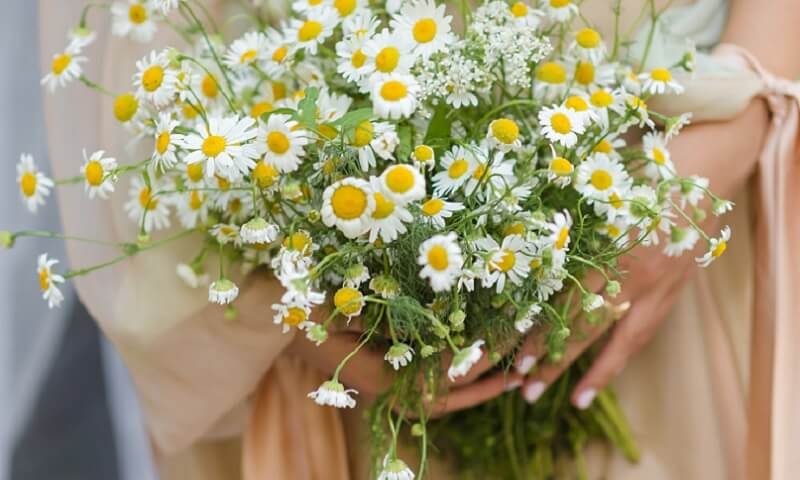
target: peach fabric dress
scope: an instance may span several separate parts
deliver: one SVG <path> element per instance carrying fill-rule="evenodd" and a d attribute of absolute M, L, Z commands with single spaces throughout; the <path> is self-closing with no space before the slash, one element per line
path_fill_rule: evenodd
<path fill-rule="evenodd" d="M 617 380 L 616 387 L 643 451 L 642 464 L 634 466 L 600 446 L 591 453 L 592 478 L 703 479 L 770 478 L 789 480 L 800 467 L 800 457 L 790 450 L 800 444 L 800 415 L 791 409 L 800 387 L 800 356 L 794 351 L 800 336 L 798 307 L 790 301 L 800 285 L 798 255 L 788 255 L 791 240 L 800 240 L 797 221 L 788 216 L 789 207 L 798 206 L 797 189 L 786 179 L 797 178 L 795 148 L 798 114 L 795 86 L 755 71 L 736 49 L 727 49 L 727 60 L 699 57 L 700 72 L 688 84 L 687 94 L 661 107 L 694 113 L 696 121 L 732 118 L 757 95 L 767 95 L 776 115 L 754 185 L 757 201 L 750 205 L 751 190 L 740 193 L 734 213 L 727 218 L 735 234 L 728 253 L 689 283 L 664 328 Z M 166 480 L 367 479 L 366 459 L 369 455 L 359 411 L 342 412 L 317 406 L 305 396 L 325 379 L 301 361 L 281 353 L 292 338 L 270 322 L 268 306 L 235 322 L 224 322 L 221 315 L 202 314 L 206 292 L 188 289 L 175 277 L 174 266 L 193 245 L 189 240 L 145 254 L 77 281 L 78 290 L 95 318 L 125 358 L 135 381 L 162 476 Z M 126 132 L 112 119 L 112 100 L 75 86 L 46 100 L 50 156 L 56 177 L 74 176 L 81 163 L 80 149 L 104 149 L 125 162 L 147 157 L 149 146 L 131 149 Z M 664 28 L 659 28 L 650 59 L 660 62 L 682 52 L 684 36 L 694 38 L 700 46 L 715 46 L 725 20 L 725 0 L 674 1 Z M 123 213 L 124 193 L 109 202 L 87 201 L 80 186 L 60 192 L 64 227 L 69 234 L 126 241 L 136 236 L 136 230 Z M 117 92 L 129 89 L 135 61 L 150 50 L 110 36 L 109 25 L 93 12 L 92 25 L 99 30 L 99 40 L 89 51 L 86 75 Z M 82 2 L 40 0 L 43 64 L 49 64 L 49 53 L 63 48 L 64 34 L 78 19 Z M 68 246 L 72 266 L 85 266 L 111 257 L 115 252 L 75 244 Z M 609 0 L 586 0 L 583 11 L 604 31 L 611 30 Z M 623 1 L 623 25 L 633 27 L 641 1 Z M 446 465 L 435 465 L 430 478 L 450 478 Z M 179 42 L 165 33 L 157 42 Z"/>

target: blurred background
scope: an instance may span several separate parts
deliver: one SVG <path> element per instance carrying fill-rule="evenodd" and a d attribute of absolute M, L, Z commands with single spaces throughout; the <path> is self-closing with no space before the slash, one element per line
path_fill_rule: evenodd
<path fill-rule="evenodd" d="M 56 240 L 25 239 L 14 246 L 14 254 L 0 254 L 0 430 L 0 480 L 156 480 L 137 402 L 128 374 L 112 346 L 106 341 L 68 286 L 64 290 L 67 299 L 60 309 L 50 310 L 40 297 L 35 270 L 37 256 L 45 250 L 62 259 L 66 258 L 63 246 Z M 22 152 L 33 154 L 37 164 L 49 175 L 42 105 L 38 17 L 39 2 L 32 0 L 4 0 L 0 28 L 0 155 L 3 163 L 0 218 L 0 230 L 38 229 L 61 231 L 55 198 L 34 216 L 22 206 L 17 186 L 15 166 Z"/>

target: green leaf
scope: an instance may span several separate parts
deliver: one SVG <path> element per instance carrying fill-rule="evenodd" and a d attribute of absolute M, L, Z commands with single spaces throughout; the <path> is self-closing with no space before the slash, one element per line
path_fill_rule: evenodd
<path fill-rule="evenodd" d="M 352 129 L 361 123 L 372 118 L 373 114 L 371 107 L 357 109 L 349 112 L 330 124 L 334 126 L 340 127 L 344 130 Z"/>
<path fill-rule="evenodd" d="M 292 119 L 297 120 L 299 114 L 295 110 L 288 108 L 280 108 L 265 113 L 260 116 L 261 120 L 266 123 L 271 115 L 275 114 L 279 114 L 290 115 Z"/>
<path fill-rule="evenodd" d="M 425 144 L 429 145 L 437 151 L 437 157 L 447 144 L 450 137 L 451 125 L 451 120 L 447 117 L 450 109 L 445 103 L 441 103 L 436 109 L 427 130 L 425 137 Z"/>
<path fill-rule="evenodd" d="M 413 148 L 412 143 L 412 133 L 410 125 L 402 125 L 398 127 L 399 146 L 398 144 L 397 157 L 402 161 L 407 160 L 410 156 Z"/>
<path fill-rule="evenodd" d="M 312 128 L 316 126 L 316 122 L 317 102 L 319 94 L 319 87 L 309 87 L 305 89 L 305 95 L 298 105 L 299 111 L 299 120 L 301 124 L 308 128 Z"/>

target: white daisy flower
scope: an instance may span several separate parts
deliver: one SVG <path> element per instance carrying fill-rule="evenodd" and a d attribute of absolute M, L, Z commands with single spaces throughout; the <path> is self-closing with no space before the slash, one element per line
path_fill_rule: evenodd
<path fill-rule="evenodd" d="M 441 166 L 442 170 L 435 174 L 433 178 L 434 189 L 437 195 L 444 196 L 461 188 L 474 173 L 479 163 L 476 153 L 477 147 L 475 146 L 466 147 L 459 145 L 454 145 L 452 149 L 444 153 L 441 162 Z"/>
<path fill-rule="evenodd" d="M 130 219 L 142 228 L 146 233 L 167 228 L 170 226 L 169 213 L 166 203 L 160 199 L 155 197 L 152 190 L 139 175 L 132 179 L 129 191 L 130 200 L 125 203 L 124 207 Z"/>
<path fill-rule="evenodd" d="M 229 179 L 233 179 L 243 174 L 248 174 L 256 165 L 254 160 L 258 155 L 257 149 L 251 144 L 246 143 L 256 137 L 258 133 L 254 126 L 256 121 L 249 117 L 229 117 L 225 118 L 215 117 L 209 117 L 207 126 L 203 123 L 197 127 L 199 132 L 186 135 L 183 141 L 183 147 L 191 152 L 183 159 L 188 164 L 200 162 L 205 162 L 205 173 L 207 178 L 212 178 L 217 174 Z"/>
<path fill-rule="evenodd" d="M 372 220 L 372 216 L 376 208 L 374 193 L 369 183 L 364 180 L 351 177 L 347 177 L 327 187 L 323 194 L 323 206 L 321 210 L 322 219 L 325 225 L 329 227 L 335 226 L 344 233 L 347 238 L 355 238 L 366 232 L 370 227 Z"/>
<path fill-rule="evenodd" d="M 156 170 L 165 171 L 174 167 L 177 162 L 176 152 L 177 146 L 181 144 L 184 136 L 180 134 L 173 133 L 176 127 L 180 126 L 180 122 L 173 120 L 171 114 L 167 113 L 161 113 L 156 121 L 155 132 L 155 139 L 154 152 L 152 158 L 152 164 Z"/>
<path fill-rule="evenodd" d="M 415 147 L 411 154 L 412 161 L 422 170 L 432 170 L 435 166 L 436 158 L 434 149 L 428 145 L 420 144 Z"/>
<path fill-rule="evenodd" d="M 715 216 L 719 216 L 732 210 L 734 206 L 734 203 L 728 200 L 720 199 L 714 199 L 712 206 L 712 210 Z"/>
<path fill-rule="evenodd" d="M 479 197 L 483 198 L 487 192 L 495 192 L 501 195 L 505 194 L 517 182 L 514 173 L 515 160 L 504 160 L 504 154 L 502 150 L 491 152 L 486 142 L 479 145 L 478 161 L 474 171 L 468 180 L 464 190 L 467 195 L 471 195 L 481 187 L 486 187 L 479 191 Z"/>
<path fill-rule="evenodd" d="M 665 94 L 682 94 L 685 88 L 675 81 L 671 72 L 666 68 L 658 67 L 639 75 L 639 78 L 642 82 L 642 92 L 656 95 Z"/>
<path fill-rule="evenodd" d="M 251 66 L 259 64 L 265 57 L 267 50 L 267 37 L 261 32 L 252 31 L 246 33 L 231 44 L 224 58 L 225 64 L 232 68 L 240 71 L 249 69 Z"/>
<path fill-rule="evenodd" d="M 457 235 L 453 231 L 445 235 L 437 235 L 428 239 L 420 245 L 419 250 L 418 264 L 423 267 L 419 274 L 422 279 L 428 279 L 434 292 L 449 291 L 461 273 L 463 258 Z"/>
<path fill-rule="evenodd" d="M 396 164 L 390 166 L 384 170 L 380 177 L 380 184 L 382 189 L 391 200 L 402 206 L 421 199 L 425 196 L 426 188 L 425 177 L 414 166 L 406 164 Z"/>
<path fill-rule="evenodd" d="M 344 286 L 348 286 L 356 288 L 370 280 L 370 273 L 368 268 L 361 264 L 355 264 L 348 267 L 344 273 Z"/>
<path fill-rule="evenodd" d="M 383 469 L 379 474 L 377 480 L 414 480 L 415 476 L 414 472 L 409 468 L 405 462 L 400 459 L 395 457 L 393 458 L 388 455 L 384 458 L 383 465 Z"/>
<path fill-rule="evenodd" d="M 52 271 L 52 267 L 60 262 L 55 259 L 48 259 L 47 253 L 39 255 L 37 269 L 40 289 L 42 293 L 42 298 L 47 301 L 50 309 L 60 306 L 64 299 L 63 294 L 57 284 L 63 284 L 65 280 L 63 276 L 56 274 Z"/>
<path fill-rule="evenodd" d="M 731 235 L 731 230 L 729 226 L 725 226 L 721 231 L 719 238 L 712 238 L 709 242 L 709 246 L 707 252 L 701 257 L 696 258 L 697 263 L 702 267 L 708 267 L 715 260 L 724 254 L 727 248 Z"/>
<path fill-rule="evenodd" d="M 605 56 L 606 52 L 606 47 L 599 32 L 589 27 L 586 27 L 579 30 L 575 35 L 575 40 L 570 48 L 576 53 L 579 58 L 586 60 L 594 64 L 599 64 Z"/>
<path fill-rule="evenodd" d="M 539 304 L 534 304 L 529 307 L 526 312 L 515 321 L 514 325 L 516 330 L 522 334 L 526 334 L 533 327 L 536 316 L 542 312 L 542 308 Z"/>
<path fill-rule="evenodd" d="M 693 249 L 701 236 L 692 228 L 681 228 L 673 225 L 671 228 L 668 242 L 664 249 L 664 254 L 671 257 L 675 257 L 680 256 L 684 253 Z"/>
<path fill-rule="evenodd" d="M 210 229 L 209 233 L 219 244 L 224 245 L 230 243 L 239 244 L 241 240 L 239 233 L 239 228 L 237 225 L 221 223 L 215 225 Z"/>
<path fill-rule="evenodd" d="M 595 88 L 589 96 L 589 103 L 593 111 L 597 114 L 600 125 L 605 129 L 609 127 L 609 112 L 615 110 L 613 109 L 619 110 L 621 106 L 621 97 L 614 92 L 605 88 Z"/>
<path fill-rule="evenodd" d="M 340 314 L 344 316 L 349 320 L 360 315 L 366 303 L 362 294 L 357 288 L 344 286 L 335 292 L 333 300 L 334 306 Z"/>
<path fill-rule="evenodd" d="M 325 40 L 333 34 L 333 29 L 338 24 L 337 12 L 326 5 L 321 8 L 315 8 L 307 11 L 303 19 L 292 19 L 288 28 L 287 33 L 288 38 L 293 40 L 298 48 L 306 50 L 309 54 L 314 55 L 317 53 L 318 45 L 322 44 Z"/>
<path fill-rule="evenodd" d="M 600 308 L 605 304 L 603 297 L 595 293 L 582 293 L 582 308 L 584 312 L 591 312 Z"/>
<path fill-rule="evenodd" d="M 575 189 L 592 203 L 596 200 L 603 202 L 607 201 L 612 193 L 626 192 L 632 184 L 630 177 L 622 164 L 605 155 L 592 155 L 582 162 L 577 168 Z"/>
<path fill-rule="evenodd" d="M 290 115 L 276 114 L 270 116 L 266 124 L 260 126 L 256 143 L 260 153 L 264 153 L 264 162 L 275 167 L 280 173 L 288 173 L 298 169 L 305 154 L 304 147 L 310 143 L 307 132 L 298 128 L 298 123 L 290 119 Z"/>
<path fill-rule="evenodd" d="M 687 203 L 695 208 L 704 197 L 709 186 L 709 179 L 695 175 L 692 175 L 686 180 L 681 182 L 679 188 L 681 196 L 680 203 L 682 209 L 686 207 Z"/>
<path fill-rule="evenodd" d="M 255 217 L 240 227 L 240 236 L 243 243 L 248 244 L 268 244 L 273 242 L 278 237 L 279 229 L 277 225 L 268 223 L 263 217 Z"/>
<path fill-rule="evenodd" d="M 481 348 L 485 342 L 484 340 L 477 340 L 467 347 L 462 349 L 455 353 L 451 365 L 448 370 L 448 377 L 452 382 L 458 377 L 465 376 L 470 370 L 481 358 L 483 354 Z"/>
<path fill-rule="evenodd" d="M 86 27 L 79 27 L 74 28 L 69 31 L 68 36 L 70 42 L 67 50 L 73 50 L 80 51 L 84 48 L 92 44 L 97 39 L 97 33 Z"/>
<path fill-rule="evenodd" d="M 354 37 L 363 40 L 367 39 L 373 36 L 380 25 L 380 20 L 372 15 L 372 13 L 368 11 L 356 11 L 355 15 L 348 16 L 342 23 L 343 33 L 345 37 Z"/>
<path fill-rule="evenodd" d="M 487 133 L 487 139 L 492 148 L 496 148 L 504 152 L 513 151 L 517 150 L 521 147 L 520 130 L 516 122 L 508 118 L 500 118 L 492 121 L 489 125 Z"/>
<path fill-rule="evenodd" d="M 451 32 L 451 25 L 452 17 L 446 14 L 446 5 L 442 4 L 437 6 L 433 0 L 422 0 L 407 3 L 402 6 L 399 14 L 395 15 L 391 23 L 392 28 L 396 31 L 398 36 L 405 42 L 412 45 L 415 53 L 425 59 L 429 58 L 434 53 L 447 50 L 450 45 L 455 42 L 456 38 Z"/>
<path fill-rule="evenodd" d="M 272 309 L 276 311 L 272 321 L 277 325 L 282 325 L 282 333 L 288 333 L 292 328 L 296 328 L 300 330 L 305 330 L 314 325 L 313 322 L 309 321 L 310 311 L 308 307 L 300 305 L 273 304 Z"/>
<path fill-rule="evenodd" d="M 583 116 L 584 123 L 588 125 L 599 120 L 600 118 L 599 114 L 590 106 L 589 99 L 583 95 L 579 94 L 575 94 L 567 97 L 563 103 L 563 106 L 572 110 L 579 115 Z"/>
<path fill-rule="evenodd" d="M 355 407 L 356 403 L 355 399 L 351 397 L 351 394 L 359 394 L 355 389 L 345 389 L 341 383 L 334 379 L 325 382 L 315 391 L 308 394 L 308 397 L 314 400 L 319 405 L 326 406 L 332 406 L 338 408 L 351 408 Z"/>
<path fill-rule="evenodd" d="M 295 44 L 281 32 L 273 29 L 269 29 L 266 34 L 267 38 L 265 53 L 261 62 L 261 68 L 269 75 L 274 78 L 283 75 L 291 64 L 294 57 Z M 276 96 L 276 100 L 280 99 Z"/>
<path fill-rule="evenodd" d="M 347 80 L 357 84 L 361 84 L 365 77 L 374 71 L 373 66 L 368 62 L 368 58 L 364 50 L 364 39 L 354 36 L 352 36 L 337 43 L 336 48 L 337 55 L 340 59 L 336 70 Z"/>
<path fill-rule="evenodd" d="M 320 9 L 330 5 L 330 0 L 296 0 L 291 3 L 292 10 L 298 13 L 303 13 L 311 11 L 316 9 Z"/>
<path fill-rule="evenodd" d="M 667 213 L 659 203 L 657 195 L 654 189 L 646 185 L 637 185 L 631 189 L 624 200 L 628 204 L 627 208 L 630 218 L 630 223 L 637 226 L 642 231 L 642 243 L 645 245 L 654 245 L 659 243 L 658 230 L 669 232 L 669 222 L 666 217 Z"/>
<path fill-rule="evenodd" d="M 574 166 L 568 159 L 558 156 L 554 156 L 548 163 L 548 180 L 563 188 L 570 184 L 572 180 L 572 176 L 575 169 Z"/>
<path fill-rule="evenodd" d="M 238 297 L 239 289 L 235 283 L 226 278 L 220 278 L 209 285 L 208 298 L 209 302 L 221 305 L 226 305 L 231 303 Z"/>
<path fill-rule="evenodd" d="M 394 125 L 386 122 L 379 122 L 367 120 L 357 125 L 348 141 L 350 145 L 358 150 L 359 164 L 364 173 L 376 166 L 376 155 L 385 160 L 393 160 L 395 150 L 399 144 L 399 139 Z"/>
<path fill-rule="evenodd" d="M 372 215 L 372 220 L 369 229 L 369 240 L 371 243 L 376 241 L 379 236 L 383 242 L 388 243 L 392 242 L 397 239 L 399 235 L 405 234 L 407 230 L 405 223 L 411 223 L 413 220 L 413 216 L 403 205 L 396 202 L 385 192 L 378 178 L 372 177 L 371 182 L 375 204 L 375 209 Z"/>
<path fill-rule="evenodd" d="M 537 29 L 540 24 L 541 24 L 543 13 L 539 10 L 532 8 L 526 3 L 522 1 L 517 1 L 510 5 L 509 10 L 513 18 L 515 25 L 532 29 Z"/>
<path fill-rule="evenodd" d="M 394 370 L 398 370 L 402 367 L 404 367 L 410 363 L 414 354 L 414 350 L 409 345 L 402 343 L 394 343 L 389 349 L 385 355 L 384 358 L 387 362 L 391 364 Z"/>
<path fill-rule="evenodd" d="M 209 280 L 208 274 L 201 270 L 197 270 L 191 266 L 184 263 L 179 263 L 176 267 L 176 275 L 189 287 L 195 289 L 208 284 Z"/>
<path fill-rule="evenodd" d="M 415 58 L 412 52 L 413 45 L 407 41 L 400 38 L 398 34 L 387 29 L 383 30 L 368 40 L 364 44 L 363 51 L 366 56 L 370 71 L 382 74 L 407 74 L 414 63 Z"/>
<path fill-rule="evenodd" d="M 536 95 L 546 99 L 550 98 L 559 97 L 566 92 L 568 85 L 568 78 L 567 69 L 560 63 L 551 61 L 549 62 L 542 62 L 537 68 L 535 72 L 535 78 L 534 91 Z"/>
<path fill-rule="evenodd" d="M 414 113 L 417 107 L 418 101 L 419 86 L 414 76 L 395 74 L 382 75 L 374 74 L 371 79 L 371 99 L 373 103 L 374 113 L 380 118 L 399 119 L 407 117 Z"/>
<path fill-rule="evenodd" d="M 333 6 L 342 21 L 343 20 L 352 17 L 363 11 L 368 4 L 368 0 L 333 0 Z"/>
<path fill-rule="evenodd" d="M 482 285 L 487 288 L 496 285 L 496 293 L 500 293 L 505 289 L 506 280 L 510 281 L 515 285 L 521 285 L 524 278 L 530 274 L 530 264 L 532 257 L 527 253 L 528 247 L 527 243 L 521 235 L 508 235 L 503 240 L 501 245 L 493 237 L 483 237 L 475 242 L 477 248 L 486 252 L 485 269 L 482 280 Z"/>
<path fill-rule="evenodd" d="M 111 11 L 113 19 L 112 28 L 112 34 L 117 36 L 128 37 L 138 42 L 145 43 L 151 41 L 156 31 L 156 25 L 152 18 L 153 14 L 153 10 L 149 1 L 131 0 L 127 2 L 115 2 L 111 7 Z"/>
<path fill-rule="evenodd" d="M 666 143 L 664 138 L 660 133 L 654 132 L 649 132 L 642 138 L 644 152 L 649 161 L 645 167 L 644 173 L 650 178 L 656 180 L 660 178 L 669 179 L 675 177 L 676 171 L 669 152 L 666 147 Z"/>
<path fill-rule="evenodd" d="M 82 73 L 81 63 L 88 61 L 86 57 L 80 56 L 81 48 L 71 45 L 63 52 L 54 55 L 50 65 L 50 70 L 41 80 L 41 85 L 45 85 L 51 94 L 59 87 L 63 87 L 68 83 L 81 77 Z"/>
<path fill-rule="evenodd" d="M 110 193 L 114 192 L 114 183 L 116 179 L 114 171 L 117 167 L 117 161 L 113 158 L 104 158 L 104 151 L 98 151 L 87 157 L 86 150 L 83 151 L 84 163 L 81 168 L 81 173 L 84 177 L 85 190 L 91 200 L 96 196 L 102 199 L 106 199 Z"/>
<path fill-rule="evenodd" d="M 578 6 L 571 0 L 541 0 L 541 7 L 548 17 L 557 22 L 565 22 L 571 19 L 579 10 Z"/>
<path fill-rule="evenodd" d="M 580 87 L 584 90 L 591 90 L 597 88 L 607 88 L 616 83 L 616 70 L 614 64 L 609 64 L 605 63 L 595 64 L 587 60 L 569 60 L 568 58 L 567 63 L 576 87 Z"/>
<path fill-rule="evenodd" d="M 438 197 L 432 197 L 421 205 L 422 220 L 441 229 L 445 227 L 446 219 L 450 218 L 454 213 L 464 209 L 464 204 L 457 202 L 450 202 Z"/>
<path fill-rule="evenodd" d="M 152 51 L 149 56 L 146 56 L 137 62 L 136 66 L 138 71 L 134 78 L 134 84 L 138 87 L 137 95 L 140 99 L 148 101 L 158 108 L 162 108 L 174 100 L 176 91 L 177 77 L 177 72 L 169 67 L 170 62 L 166 50 L 159 53 Z"/>
<path fill-rule="evenodd" d="M 36 213 L 38 207 L 45 205 L 45 198 L 49 196 L 51 190 L 54 186 L 54 182 L 37 168 L 31 155 L 23 153 L 16 167 L 17 173 L 17 182 L 19 186 L 21 195 L 29 211 Z"/>
<path fill-rule="evenodd" d="M 558 256 L 561 264 L 562 263 L 570 244 L 570 231 L 572 224 L 572 220 L 568 211 L 564 210 L 563 212 L 558 212 L 553 216 L 553 221 L 546 226 L 550 233 L 548 238 L 548 242 L 553 248 L 554 257 Z"/>
<path fill-rule="evenodd" d="M 550 141 L 561 145 L 568 148 L 572 148 L 577 144 L 578 136 L 584 133 L 585 129 L 584 118 L 569 108 L 561 106 L 555 107 L 543 107 L 538 116 L 542 130 L 542 134 Z"/>

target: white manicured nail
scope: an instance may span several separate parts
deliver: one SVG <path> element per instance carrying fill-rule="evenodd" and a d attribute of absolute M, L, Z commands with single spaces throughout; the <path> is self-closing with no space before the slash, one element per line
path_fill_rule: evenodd
<path fill-rule="evenodd" d="M 537 359 L 533 356 L 527 355 L 522 358 L 517 367 L 517 372 L 523 375 L 527 375 L 532 369 L 536 365 Z"/>
<path fill-rule="evenodd" d="M 506 392 L 514 390 L 518 388 L 522 385 L 523 380 L 519 378 L 511 380 L 505 387 Z"/>
<path fill-rule="evenodd" d="M 538 381 L 527 386 L 524 391 L 524 397 L 528 403 L 535 403 L 546 389 L 546 383 Z"/>
<path fill-rule="evenodd" d="M 575 406 L 579 409 L 584 410 L 590 406 L 596 396 L 597 392 L 594 388 L 589 388 L 580 393 L 577 398 Z"/>

